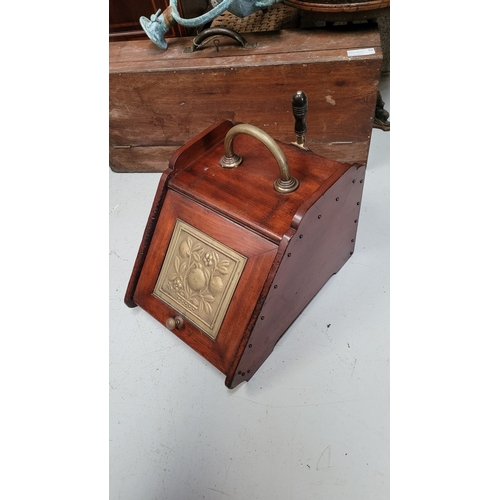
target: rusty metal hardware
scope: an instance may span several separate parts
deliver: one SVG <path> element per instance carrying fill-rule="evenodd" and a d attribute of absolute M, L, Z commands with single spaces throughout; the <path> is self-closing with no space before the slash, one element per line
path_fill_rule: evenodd
<path fill-rule="evenodd" d="M 193 41 L 193 46 L 185 49 L 184 52 L 193 52 L 201 48 L 204 43 L 210 38 L 216 36 L 226 36 L 231 38 L 238 42 L 241 46 L 246 49 L 250 48 L 254 48 L 258 45 L 255 43 L 248 43 L 244 37 L 236 31 L 228 28 L 222 27 L 211 27 L 203 31 L 196 36 Z"/>

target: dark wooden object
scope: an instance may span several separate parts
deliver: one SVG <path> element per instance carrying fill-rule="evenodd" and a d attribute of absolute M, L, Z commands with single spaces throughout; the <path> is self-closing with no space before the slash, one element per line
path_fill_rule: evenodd
<path fill-rule="evenodd" d="M 254 124 L 282 142 L 293 140 L 293 120 L 290 107 L 290 97 L 298 90 L 305 91 L 309 100 L 307 146 L 319 155 L 342 161 L 366 163 L 372 131 L 382 60 L 382 53 L 378 28 L 368 25 L 354 25 L 352 29 L 326 30 L 283 30 L 278 32 L 244 33 L 248 44 L 256 44 L 255 48 L 244 48 L 228 37 L 219 37 L 217 48 L 211 40 L 194 52 L 185 52 L 192 47 L 192 38 L 173 38 L 164 52 L 148 40 L 110 43 L 109 122 L 110 168 L 117 172 L 137 172 L 164 171 L 168 166 L 168 159 L 181 146 L 216 120 L 225 119 Z M 356 49 L 373 49 L 373 54 L 349 55 Z"/>
<path fill-rule="evenodd" d="M 233 125 L 232 121 L 222 121 L 204 131 L 176 152 L 162 175 L 126 293 L 125 302 L 129 307 L 140 306 L 165 326 L 168 320 L 183 315 L 153 293 L 169 248 L 173 240 L 174 225 L 180 220 L 246 257 L 247 261 L 233 294 L 217 337 L 213 339 L 185 317 L 181 327 L 173 328 L 173 332 L 226 375 L 226 386 L 231 388 L 252 377 L 272 351 L 277 341 L 329 278 L 338 271 L 353 253 L 365 171 L 364 165 L 337 162 L 279 141 L 279 145 L 286 156 L 291 174 L 300 181 L 299 189 L 286 195 L 274 191 L 273 183 L 279 173 L 276 161 L 268 149 L 255 138 L 244 134 L 234 137 L 234 151 L 243 157 L 243 163 L 235 169 L 223 169 L 218 162 L 224 154 L 224 138 Z"/>
<path fill-rule="evenodd" d="M 348 22 L 364 20 L 374 20 L 389 14 L 390 6 L 390 0 L 358 0 L 351 2 L 344 0 L 284 0 L 285 4 L 300 10 L 301 17 L 308 19 L 319 20 L 331 22 Z"/>

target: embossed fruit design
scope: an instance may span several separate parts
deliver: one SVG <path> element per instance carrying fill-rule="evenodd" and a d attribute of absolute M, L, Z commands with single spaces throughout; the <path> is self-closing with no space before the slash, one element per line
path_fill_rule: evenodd
<path fill-rule="evenodd" d="M 199 268 L 196 267 L 191 270 L 187 276 L 187 281 L 190 288 L 195 291 L 199 291 L 206 287 L 206 280 L 203 271 Z"/>
<path fill-rule="evenodd" d="M 209 284 L 209 288 L 210 292 L 214 295 L 218 295 L 222 290 L 224 288 L 224 284 L 220 276 L 215 276 L 213 277 L 212 277 Z"/>
<path fill-rule="evenodd" d="M 177 253 L 174 257 L 172 263 L 173 268 L 168 277 L 169 282 L 168 287 L 180 303 L 189 310 L 194 312 L 205 320 L 212 321 L 214 315 L 218 309 L 228 283 L 228 275 L 231 271 L 231 264 L 230 260 L 222 258 L 219 252 L 191 236 L 181 240 L 177 248 Z"/>
<path fill-rule="evenodd" d="M 190 247 L 187 241 L 188 240 L 183 240 L 179 247 L 179 254 L 183 257 L 185 258 L 186 257 L 190 254 Z"/>

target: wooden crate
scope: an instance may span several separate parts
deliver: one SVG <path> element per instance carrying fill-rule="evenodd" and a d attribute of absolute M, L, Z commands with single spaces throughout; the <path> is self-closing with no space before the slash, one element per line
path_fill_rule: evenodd
<path fill-rule="evenodd" d="M 223 119 L 251 123 L 263 129 L 274 138 L 285 142 L 294 140 L 291 100 L 297 90 L 305 91 L 309 101 L 307 144 L 313 151 L 323 156 L 341 161 L 366 163 L 371 136 L 382 61 L 382 52 L 378 28 L 368 25 L 354 25 L 353 29 L 323 30 L 283 30 L 275 32 L 245 33 L 244 38 L 253 48 L 244 48 L 227 36 L 209 40 L 198 51 L 189 52 L 193 45 L 191 38 L 173 38 L 165 52 L 149 41 L 114 42 L 110 44 L 109 89 L 109 122 L 110 168 L 117 172 L 164 172 L 173 152 L 216 120 Z"/>

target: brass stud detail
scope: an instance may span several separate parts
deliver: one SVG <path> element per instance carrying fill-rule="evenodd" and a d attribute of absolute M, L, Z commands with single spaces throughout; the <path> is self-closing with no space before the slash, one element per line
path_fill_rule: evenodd
<path fill-rule="evenodd" d="M 175 318 L 169 317 L 166 321 L 166 326 L 169 330 L 173 330 L 176 328 L 182 328 L 184 324 L 183 318 L 180 316 L 176 316 Z"/>

